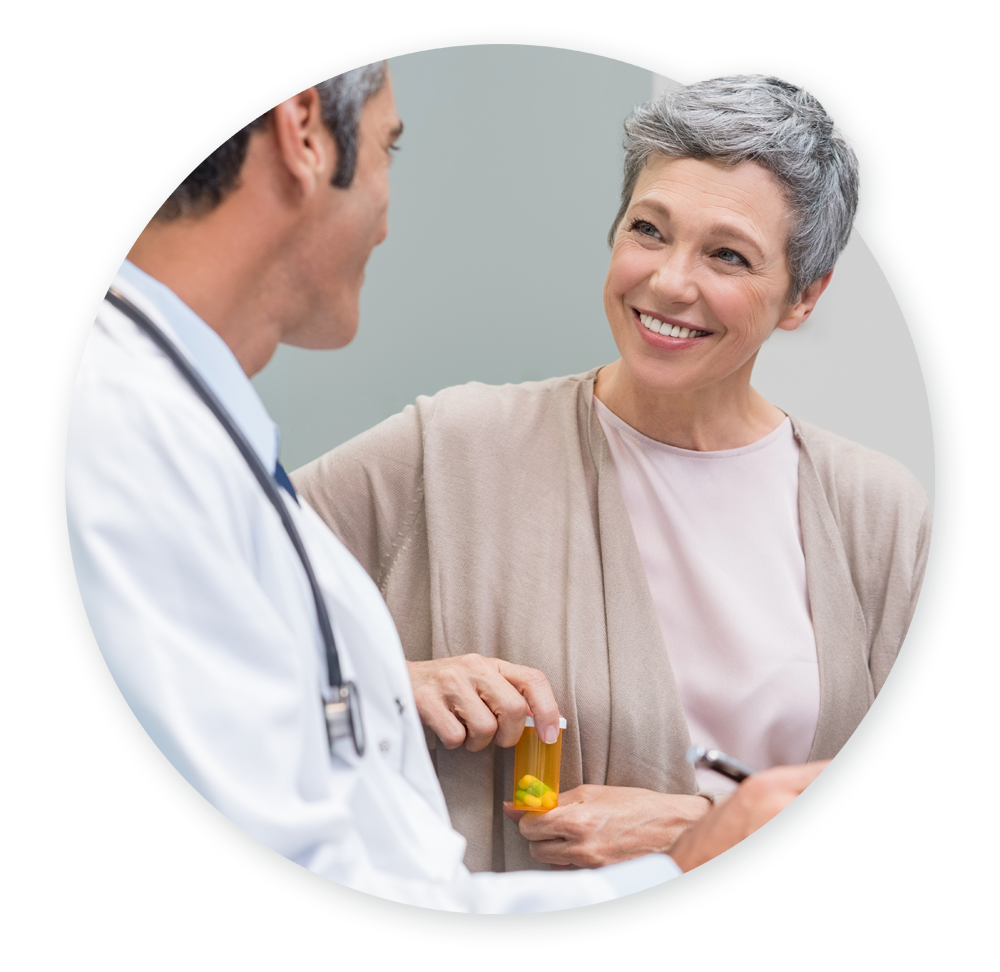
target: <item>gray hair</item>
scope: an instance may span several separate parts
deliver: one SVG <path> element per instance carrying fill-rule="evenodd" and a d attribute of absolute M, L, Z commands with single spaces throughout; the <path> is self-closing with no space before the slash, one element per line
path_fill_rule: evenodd
<path fill-rule="evenodd" d="M 335 141 L 338 153 L 337 166 L 331 181 L 335 187 L 347 189 L 353 180 L 357 161 L 360 116 L 365 103 L 384 85 L 387 75 L 387 64 L 383 61 L 352 70 L 315 85 L 319 95 L 323 120 Z M 201 215 L 215 208 L 239 183 L 239 177 L 252 133 L 264 127 L 270 111 L 256 119 L 232 136 L 197 166 L 167 199 L 156 214 L 157 219 L 170 220 L 185 215 Z"/>
<path fill-rule="evenodd" d="M 751 160 L 768 170 L 780 184 L 796 220 L 787 242 L 786 257 L 791 275 L 790 301 L 831 269 L 848 241 L 858 202 L 858 163 L 855 155 L 817 99 L 800 88 L 773 77 L 752 75 L 719 78 L 668 91 L 657 100 L 637 106 L 625 121 L 625 157 L 621 204 L 608 238 L 609 246 L 629 205 L 639 174 L 652 156 L 714 160 L 730 167 Z"/>
<path fill-rule="evenodd" d="M 336 141 L 338 153 L 338 164 L 331 182 L 339 188 L 348 188 L 353 180 L 357 159 L 360 116 L 365 103 L 384 86 L 387 75 L 387 63 L 382 61 L 349 71 L 315 85 L 319 93 L 324 121 Z"/>

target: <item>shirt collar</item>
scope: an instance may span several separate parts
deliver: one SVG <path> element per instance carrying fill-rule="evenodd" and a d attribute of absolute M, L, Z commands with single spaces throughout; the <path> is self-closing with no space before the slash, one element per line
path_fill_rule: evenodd
<path fill-rule="evenodd" d="M 280 432 L 233 353 L 220 336 L 182 301 L 173 291 L 126 259 L 117 276 L 147 299 L 170 326 L 180 342 L 183 351 L 244 434 L 267 469 L 274 471 L 280 450 Z"/>

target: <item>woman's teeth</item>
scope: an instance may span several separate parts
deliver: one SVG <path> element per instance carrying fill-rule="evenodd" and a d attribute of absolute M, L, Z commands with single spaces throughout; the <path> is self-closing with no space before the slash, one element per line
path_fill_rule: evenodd
<path fill-rule="evenodd" d="M 648 329 L 656 333 L 666 336 L 678 337 L 682 338 L 707 336 L 708 332 L 701 330 L 691 329 L 677 325 L 672 326 L 658 320 L 650 315 L 644 314 L 639 314 L 640 322 Z"/>

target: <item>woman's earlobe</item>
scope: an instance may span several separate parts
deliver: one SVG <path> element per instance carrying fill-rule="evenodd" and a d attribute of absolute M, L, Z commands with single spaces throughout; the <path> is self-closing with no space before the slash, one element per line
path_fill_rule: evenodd
<path fill-rule="evenodd" d="M 831 281 L 833 273 L 832 269 L 823 276 L 805 288 L 798 297 L 792 308 L 792 312 L 785 321 L 778 324 L 778 328 L 790 331 L 795 330 L 808 319 L 814 309 L 817 302 Z"/>
<path fill-rule="evenodd" d="M 834 270 L 832 269 L 805 288 L 799 300 L 807 304 L 807 308 L 806 316 L 811 313 L 816 303 L 831 282 Z"/>

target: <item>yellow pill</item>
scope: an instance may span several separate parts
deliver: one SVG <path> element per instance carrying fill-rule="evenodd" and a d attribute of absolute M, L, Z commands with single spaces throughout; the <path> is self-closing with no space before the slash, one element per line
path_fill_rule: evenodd
<path fill-rule="evenodd" d="M 543 800 L 528 793 L 525 796 L 523 801 L 526 806 L 532 808 L 537 808 L 541 806 Z"/>
<path fill-rule="evenodd" d="M 532 783 L 537 782 L 537 778 L 531 775 L 526 774 L 518 781 L 517 788 L 520 789 L 526 790 Z"/>
<path fill-rule="evenodd" d="M 551 791 L 545 793 L 541 798 L 541 807 L 546 810 L 552 809 L 558 805 L 558 796 L 555 792 Z"/>

